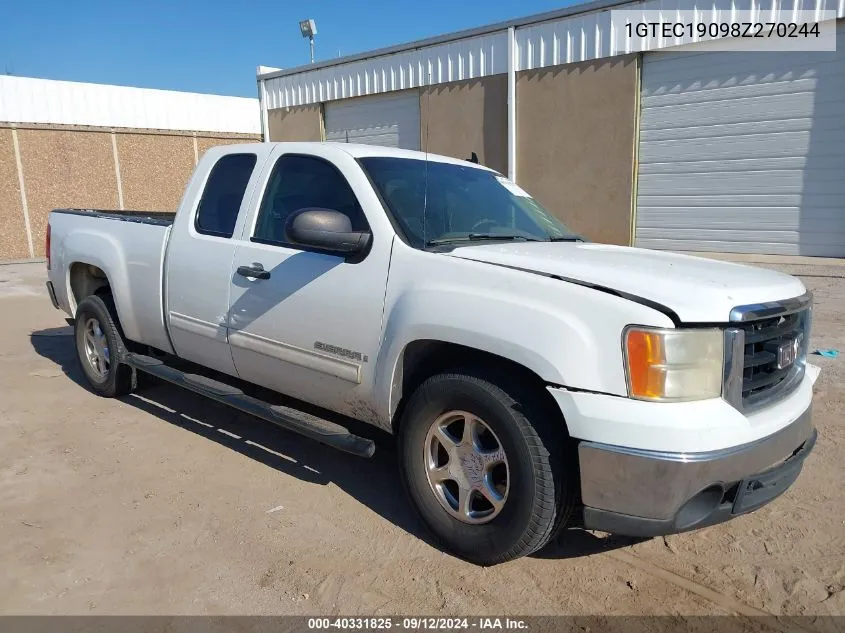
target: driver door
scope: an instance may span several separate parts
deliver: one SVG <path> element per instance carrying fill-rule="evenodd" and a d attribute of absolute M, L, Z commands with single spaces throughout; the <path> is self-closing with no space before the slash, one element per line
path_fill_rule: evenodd
<path fill-rule="evenodd" d="M 370 400 L 362 385 L 371 374 L 379 346 L 384 297 L 389 264 L 391 235 L 373 235 L 369 252 L 350 257 L 291 244 L 286 238 L 284 225 L 291 213 L 303 208 L 316 207 L 337 210 L 349 216 L 353 230 L 368 230 L 370 225 L 349 179 L 342 170 L 358 166 L 340 165 L 320 157 L 317 149 L 314 154 L 280 154 L 275 160 L 253 226 L 247 226 L 234 254 L 229 311 L 229 344 L 239 377 L 290 396 L 354 417 L 360 417 L 361 403 Z M 247 277 L 237 271 L 246 267 L 266 273 Z"/>

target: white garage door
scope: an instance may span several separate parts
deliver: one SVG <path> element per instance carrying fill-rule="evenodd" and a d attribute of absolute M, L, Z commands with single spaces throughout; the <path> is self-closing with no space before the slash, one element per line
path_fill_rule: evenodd
<path fill-rule="evenodd" d="M 328 102 L 325 107 L 325 133 L 327 141 L 334 141 L 385 146 L 415 150 L 420 150 L 420 113 L 418 92 L 414 90 L 396 93 Z"/>
<path fill-rule="evenodd" d="M 845 27 L 838 25 L 837 52 L 711 52 L 655 53 L 644 56 L 636 224 L 636 245 L 649 248 L 698 251 L 845 256 Z"/>

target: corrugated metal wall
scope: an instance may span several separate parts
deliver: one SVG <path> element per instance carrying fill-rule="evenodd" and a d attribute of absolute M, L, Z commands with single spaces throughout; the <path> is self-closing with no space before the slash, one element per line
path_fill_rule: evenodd
<path fill-rule="evenodd" d="M 425 48 L 299 73 L 266 81 L 269 109 L 368 95 L 503 73 L 507 72 L 507 34 L 503 32 L 449 42 Z"/>
<path fill-rule="evenodd" d="M 643 69 L 636 244 L 642 247 L 681 250 L 829 256 L 845 257 L 845 36 L 845 25 L 839 24 L 836 52 L 759 53 L 717 52 L 653 53 L 645 56 Z"/>
<path fill-rule="evenodd" d="M 313 70 L 308 67 L 266 74 L 267 108 L 271 109 L 322 102 L 469 79 L 507 72 L 507 30 L 499 25 L 498 29 L 474 35 L 447 40 L 448 36 L 433 44 L 409 44 L 408 49 L 385 54 L 375 51 L 371 57 L 328 65 Z M 527 17 L 525 23 L 514 22 L 516 43 L 515 67 L 517 71 L 591 60 L 633 52 L 647 51 L 683 44 L 684 40 L 645 40 L 619 47 L 613 35 L 625 26 L 613 21 L 610 6 L 555 19 L 547 19 L 534 23 Z M 839 17 L 845 17 L 845 0 L 718 0 L 649 0 L 620 4 L 616 9 L 661 10 L 668 14 L 680 10 L 697 10 L 706 16 L 708 11 L 764 11 L 774 20 L 795 10 L 836 11 Z"/>
<path fill-rule="evenodd" d="M 10 76 L 0 76 L 0 122 L 81 125 L 88 126 L 260 134 L 260 113 L 257 99 L 149 89 Z"/>

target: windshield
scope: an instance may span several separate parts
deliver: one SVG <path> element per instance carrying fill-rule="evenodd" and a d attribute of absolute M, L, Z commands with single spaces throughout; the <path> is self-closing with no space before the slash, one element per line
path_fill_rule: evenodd
<path fill-rule="evenodd" d="M 417 248 L 478 240 L 512 240 L 545 241 L 580 239 L 525 192 L 509 180 L 494 172 L 468 166 L 406 158 L 370 157 L 360 159 L 361 164 L 411 244 Z"/>

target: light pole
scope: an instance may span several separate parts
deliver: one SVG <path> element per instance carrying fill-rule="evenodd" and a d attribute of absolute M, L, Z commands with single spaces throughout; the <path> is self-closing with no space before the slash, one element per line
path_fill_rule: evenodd
<path fill-rule="evenodd" d="M 299 23 L 302 36 L 308 38 L 310 43 L 310 53 L 311 63 L 313 64 L 315 60 L 314 57 L 314 37 L 317 33 L 315 20 L 311 19 L 304 20 Z"/>

